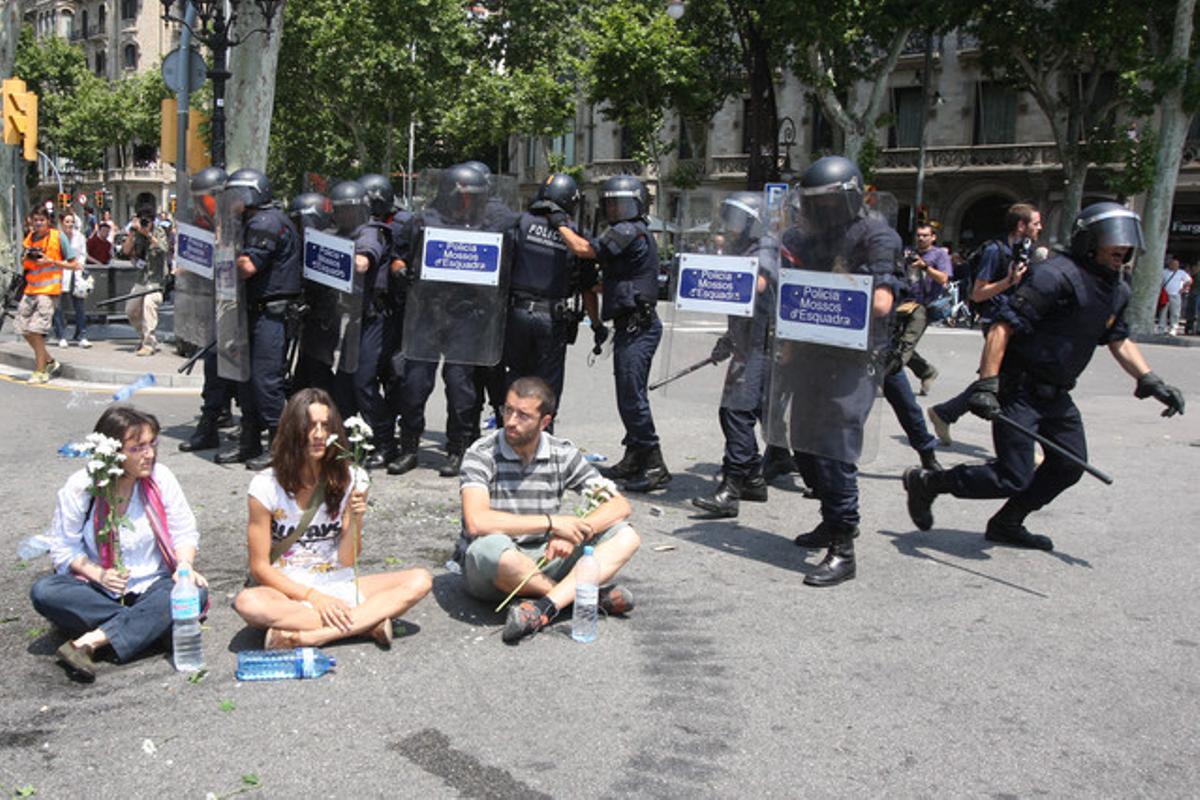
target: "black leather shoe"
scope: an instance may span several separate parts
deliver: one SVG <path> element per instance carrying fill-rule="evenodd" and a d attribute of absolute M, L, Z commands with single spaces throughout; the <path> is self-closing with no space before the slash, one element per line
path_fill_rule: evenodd
<path fill-rule="evenodd" d="M 724 475 L 714 494 L 710 497 L 702 497 L 692 498 L 691 502 L 696 507 L 720 518 L 737 517 L 739 508 L 740 486 L 741 482 L 738 478 Z"/>
<path fill-rule="evenodd" d="M 857 531 L 856 527 L 835 526 L 831 525 L 832 541 L 826 556 L 814 571 L 806 576 L 803 581 L 807 585 L 819 587 L 833 586 L 852 579 L 856 578 L 856 568 L 853 544 L 853 535 Z"/>
<path fill-rule="evenodd" d="M 613 465 L 599 469 L 602 476 L 611 480 L 625 480 L 635 477 L 641 470 L 642 451 L 636 447 L 627 446 L 623 457 Z"/>
<path fill-rule="evenodd" d="M 364 461 L 364 467 L 368 470 L 374 470 L 386 467 L 396 457 L 397 451 L 395 447 L 391 447 L 379 448 L 371 452 Z"/>
<path fill-rule="evenodd" d="M 941 471 L 944 469 L 938 460 L 934 449 L 930 449 L 923 451 L 919 451 L 919 457 L 922 468 L 932 471 Z"/>
<path fill-rule="evenodd" d="M 264 449 L 260 454 L 245 461 L 245 469 L 257 472 L 265 469 L 271 466 L 272 458 L 270 449 Z"/>
<path fill-rule="evenodd" d="M 446 478 L 457 477 L 460 471 L 462 462 L 462 453 L 454 452 L 447 453 L 447 461 L 439 470 L 439 475 Z"/>
<path fill-rule="evenodd" d="M 907 508 L 913 523 L 922 531 L 929 530 L 933 525 L 932 505 L 937 494 L 929 486 L 928 478 L 931 473 L 921 468 L 913 467 L 906 470 L 903 474 L 903 485 L 907 495 Z"/>
<path fill-rule="evenodd" d="M 740 490 L 741 494 L 740 499 L 744 501 L 753 502 L 766 502 L 768 498 L 768 489 L 767 484 L 763 477 L 760 473 L 754 473 L 742 479 Z"/>
<path fill-rule="evenodd" d="M 419 442 L 406 442 L 402 440 L 399 455 L 387 465 L 387 473 L 390 475 L 402 475 L 415 468 L 418 464 L 418 454 Z"/>
<path fill-rule="evenodd" d="M 656 445 L 643 451 L 642 456 L 642 462 L 643 468 L 639 474 L 624 483 L 623 488 L 630 492 L 645 493 L 662 488 L 671 481 L 672 477 L 663 460 L 660 447 Z"/>
<path fill-rule="evenodd" d="M 253 447 L 241 445 L 235 450 L 218 453 L 214 459 L 214 463 L 221 464 L 244 463 L 261 456 L 264 452 L 261 444 Z"/>
<path fill-rule="evenodd" d="M 179 450 L 183 452 L 191 452 L 200 450 L 217 449 L 220 443 L 218 428 L 214 421 L 202 417 L 195 430 L 189 439 L 178 444 Z"/>
<path fill-rule="evenodd" d="M 988 541 L 1013 547 L 1049 551 L 1053 551 L 1053 543 L 1050 537 L 1030 532 L 1023 524 L 1012 525 L 1001 523 L 993 519 L 988 522 L 984 539 Z"/>

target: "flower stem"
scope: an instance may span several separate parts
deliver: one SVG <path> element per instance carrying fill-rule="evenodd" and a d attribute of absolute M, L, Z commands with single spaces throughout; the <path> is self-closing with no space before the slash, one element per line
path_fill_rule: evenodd
<path fill-rule="evenodd" d="M 537 563 L 534 570 L 529 573 L 518 585 L 500 604 L 494 611 L 498 614 L 530 580 L 549 562 L 547 556 L 542 556 Z"/>

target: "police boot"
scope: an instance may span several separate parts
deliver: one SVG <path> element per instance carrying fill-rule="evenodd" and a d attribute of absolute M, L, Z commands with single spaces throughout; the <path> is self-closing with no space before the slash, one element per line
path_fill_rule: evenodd
<path fill-rule="evenodd" d="M 810 549 L 818 549 L 830 547 L 833 543 L 832 526 L 823 520 L 811 531 L 794 537 L 794 544 L 800 547 Z M 852 534 L 852 538 L 856 538 L 859 534 L 859 529 L 855 527 Z"/>
<path fill-rule="evenodd" d="M 460 449 L 452 449 L 448 451 L 446 463 L 439 469 L 439 475 L 446 478 L 457 477 L 460 471 L 462 462 L 463 454 Z"/>
<path fill-rule="evenodd" d="M 737 516 L 742 489 L 743 480 L 739 477 L 724 473 L 717 489 L 711 497 L 702 497 L 692 498 L 691 502 L 696 507 L 721 518 Z"/>
<path fill-rule="evenodd" d="M 179 451 L 188 452 L 218 448 L 220 443 L 218 427 L 216 419 L 206 414 L 202 414 L 197 427 L 189 439 L 179 444 Z"/>
<path fill-rule="evenodd" d="M 765 482 L 769 483 L 781 476 L 792 474 L 795 470 L 795 463 L 789 449 L 773 445 L 768 445 L 764 453 L 762 469 L 762 477 Z"/>
<path fill-rule="evenodd" d="M 265 449 L 260 448 L 260 454 L 244 462 L 247 470 L 260 471 L 265 469 L 271 465 L 272 457 L 272 446 L 276 431 L 274 428 L 269 428 L 267 435 L 267 444 Z"/>
<path fill-rule="evenodd" d="M 396 443 L 392 442 L 387 444 L 376 445 L 376 449 L 371 452 L 364 461 L 364 467 L 369 470 L 373 470 L 386 467 L 397 455 Z"/>
<path fill-rule="evenodd" d="M 216 455 L 214 463 L 221 464 L 243 463 L 262 455 L 263 451 L 260 432 L 251 428 L 244 419 L 239 436 L 239 443 L 236 450 L 223 452 Z"/>
<path fill-rule="evenodd" d="M 985 540 L 1014 547 L 1049 551 L 1053 550 L 1053 543 L 1049 536 L 1032 533 L 1022 523 L 1031 510 L 1026 507 L 1015 498 L 1010 498 L 987 523 Z"/>
<path fill-rule="evenodd" d="M 631 446 L 626 446 L 625 453 L 621 460 L 610 466 L 599 468 L 602 476 L 611 480 L 625 480 L 635 477 L 641 470 L 642 451 L 638 448 Z"/>
<path fill-rule="evenodd" d="M 903 485 L 907 495 L 907 509 L 914 524 L 921 530 L 929 530 L 933 525 L 932 505 L 937 495 L 946 491 L 944 483 L 944 472 L 912 467 L 903 472 Z"/>
<path fill-rule="evenodd" d="M 831 542 L 825 557 L 815 570 L 807 575 L 803 581 L 806 585 L 821 587 L 833 586 L 856 577 L 856 569 L 853 542 L 853 538 L 858 534 L 857 526 L 841 523 L 830 523 L 829 527 Z"/>
<path fill-rule="evenodd" d="M 768 498 L 768 487 L 761 473 L 757 471 L 743 477 L 741 484 L 741 495 L 739 499 L 750 502 L 766 502 Z"/>
<path fill-rule="evenodd" d="M 226 429 L 236 427 L 236 422 L 233 416 L 232 411 L 228 408 L 224 408 L 216 418 L 215 424 L 218 429 Z"/>
<path fill-rule="evenodd" d="M 936 457 L 936 450 L 931 449 L 918 452 L 922 468 L 932 471 L 940 471 L 944 469 Z"/>
<path fill-rule="evenodd" d="M 660 446 L 656 445 L 642 451 L 642 469 L 638 475 L 625 482 L 623 489 L 631 492 L 646 493 L 663 487 L 670 482 L 672 477 L 663 460 Z"/>
<path fill-rule="evenodd" d="M 399 455 L 387 465 L 387 474 L 392 475 L 401 475 L 415 468 L 418 464 L 419 437 L 411 437 L 402 433 L 401 438 Z"/>

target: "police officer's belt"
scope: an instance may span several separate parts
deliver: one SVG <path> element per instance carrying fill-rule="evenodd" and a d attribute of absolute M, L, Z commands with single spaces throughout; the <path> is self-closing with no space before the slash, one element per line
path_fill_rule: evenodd
<path fill-rule="evenodd" d="M 614 316 L 612 321 L 614 326 L 614 330 L 618 330 L 626 328 L 631 329 L 635 327 L 644 328 L 649 328 L 650 326 L 657 317 L 657 312 L 652 308 L 648 308 L 645 312 L 635 309 L 623 311 Z"/>
<path fill-rule="evenodd" d="M 269 316 L 282 317 L 286 316 L 289 307 L 298 303 L 300 298 L 289 296 L 262 300 L 250 303 L 249 307 L 251 311 Z"/>
<path fill-rule="evenodd" d="M 510 299 L 510 307 L 532 313 L 548 314 L 557 319 L 562 317 L 568 308 L 567 300 L 563 299 L 554 300 L 546 298 L 520 297 L 513 295 Z"/>
<path fill-rule="evenodd" d="M 1075 382 L 1071 380 L 1070 385 L 1055 384 L 1042 380 L 1027 371 L 1014 371 L 1012 372 L 1002 372 L 1001 377 L 1003 383 L 1014 388 L 1024 389 L 1030 395 L 1036 399 L 1046 401 L 1056 399 L 1059 395 L 1068 393 L 1074 388 Z"/>

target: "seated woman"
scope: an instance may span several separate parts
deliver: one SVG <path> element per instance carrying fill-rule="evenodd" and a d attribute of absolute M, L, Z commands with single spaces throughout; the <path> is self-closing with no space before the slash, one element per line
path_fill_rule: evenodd
<path fill-rule="evenodd" d="M 349 636 L 369 635 L 383 648 L 391 647 L 392 619 L 403 614 L 430 591 L 433 577 L 423 568 L 359 577 L 357 594 L 351 569 L 361 548 L 362 521 L 366 508 L 366 490 L 356 488 L 356 479 L 366 475 L 346 461 L 335 441 L 348 448 L 340 416 L 326 391 L 309 388 L 293 394 L 283 410 L 272 448 L 272 467 L 255 475 L 249 487 L 248 547 L 250 576 L 258 585 L 241 591 L 235 601 L 235 610 L 253 627 L 267 629 L 265 646 L 269 649 L 319 645 Z"/>
<path fill-rule="evenodd" d="M 76 680 L 94 681 L 97 668 L 91 655 L 107 645 L 120 663 L 127 662 L 164 636 L 171 628 L 170 594 L 179 568 L 193 562 L 199 538 L 193 514 L 174 474 L 156 460 L 160 426 L 155 416 L 126 405 L 114 405 L 103 411 L 93 430 L 122 443 L 124 473 L 116 478 L 117 516 L 125 516 L 116 539 L 124 571 L 116 569 L 114 547 L 97 548 L 96 531 L 102 531 L 108 505 L 88 494 L 92 481 L 85 468 L 74 473 L 59 491 L 51 529 L 51 554 L 56 573 L 37 579 L 30 592 L 34 608 L 68 635 L 78 637 L 61 645 L 56 656 Z M 206 579 L 193 570 L 203 606 L 207 603 Z"/>

